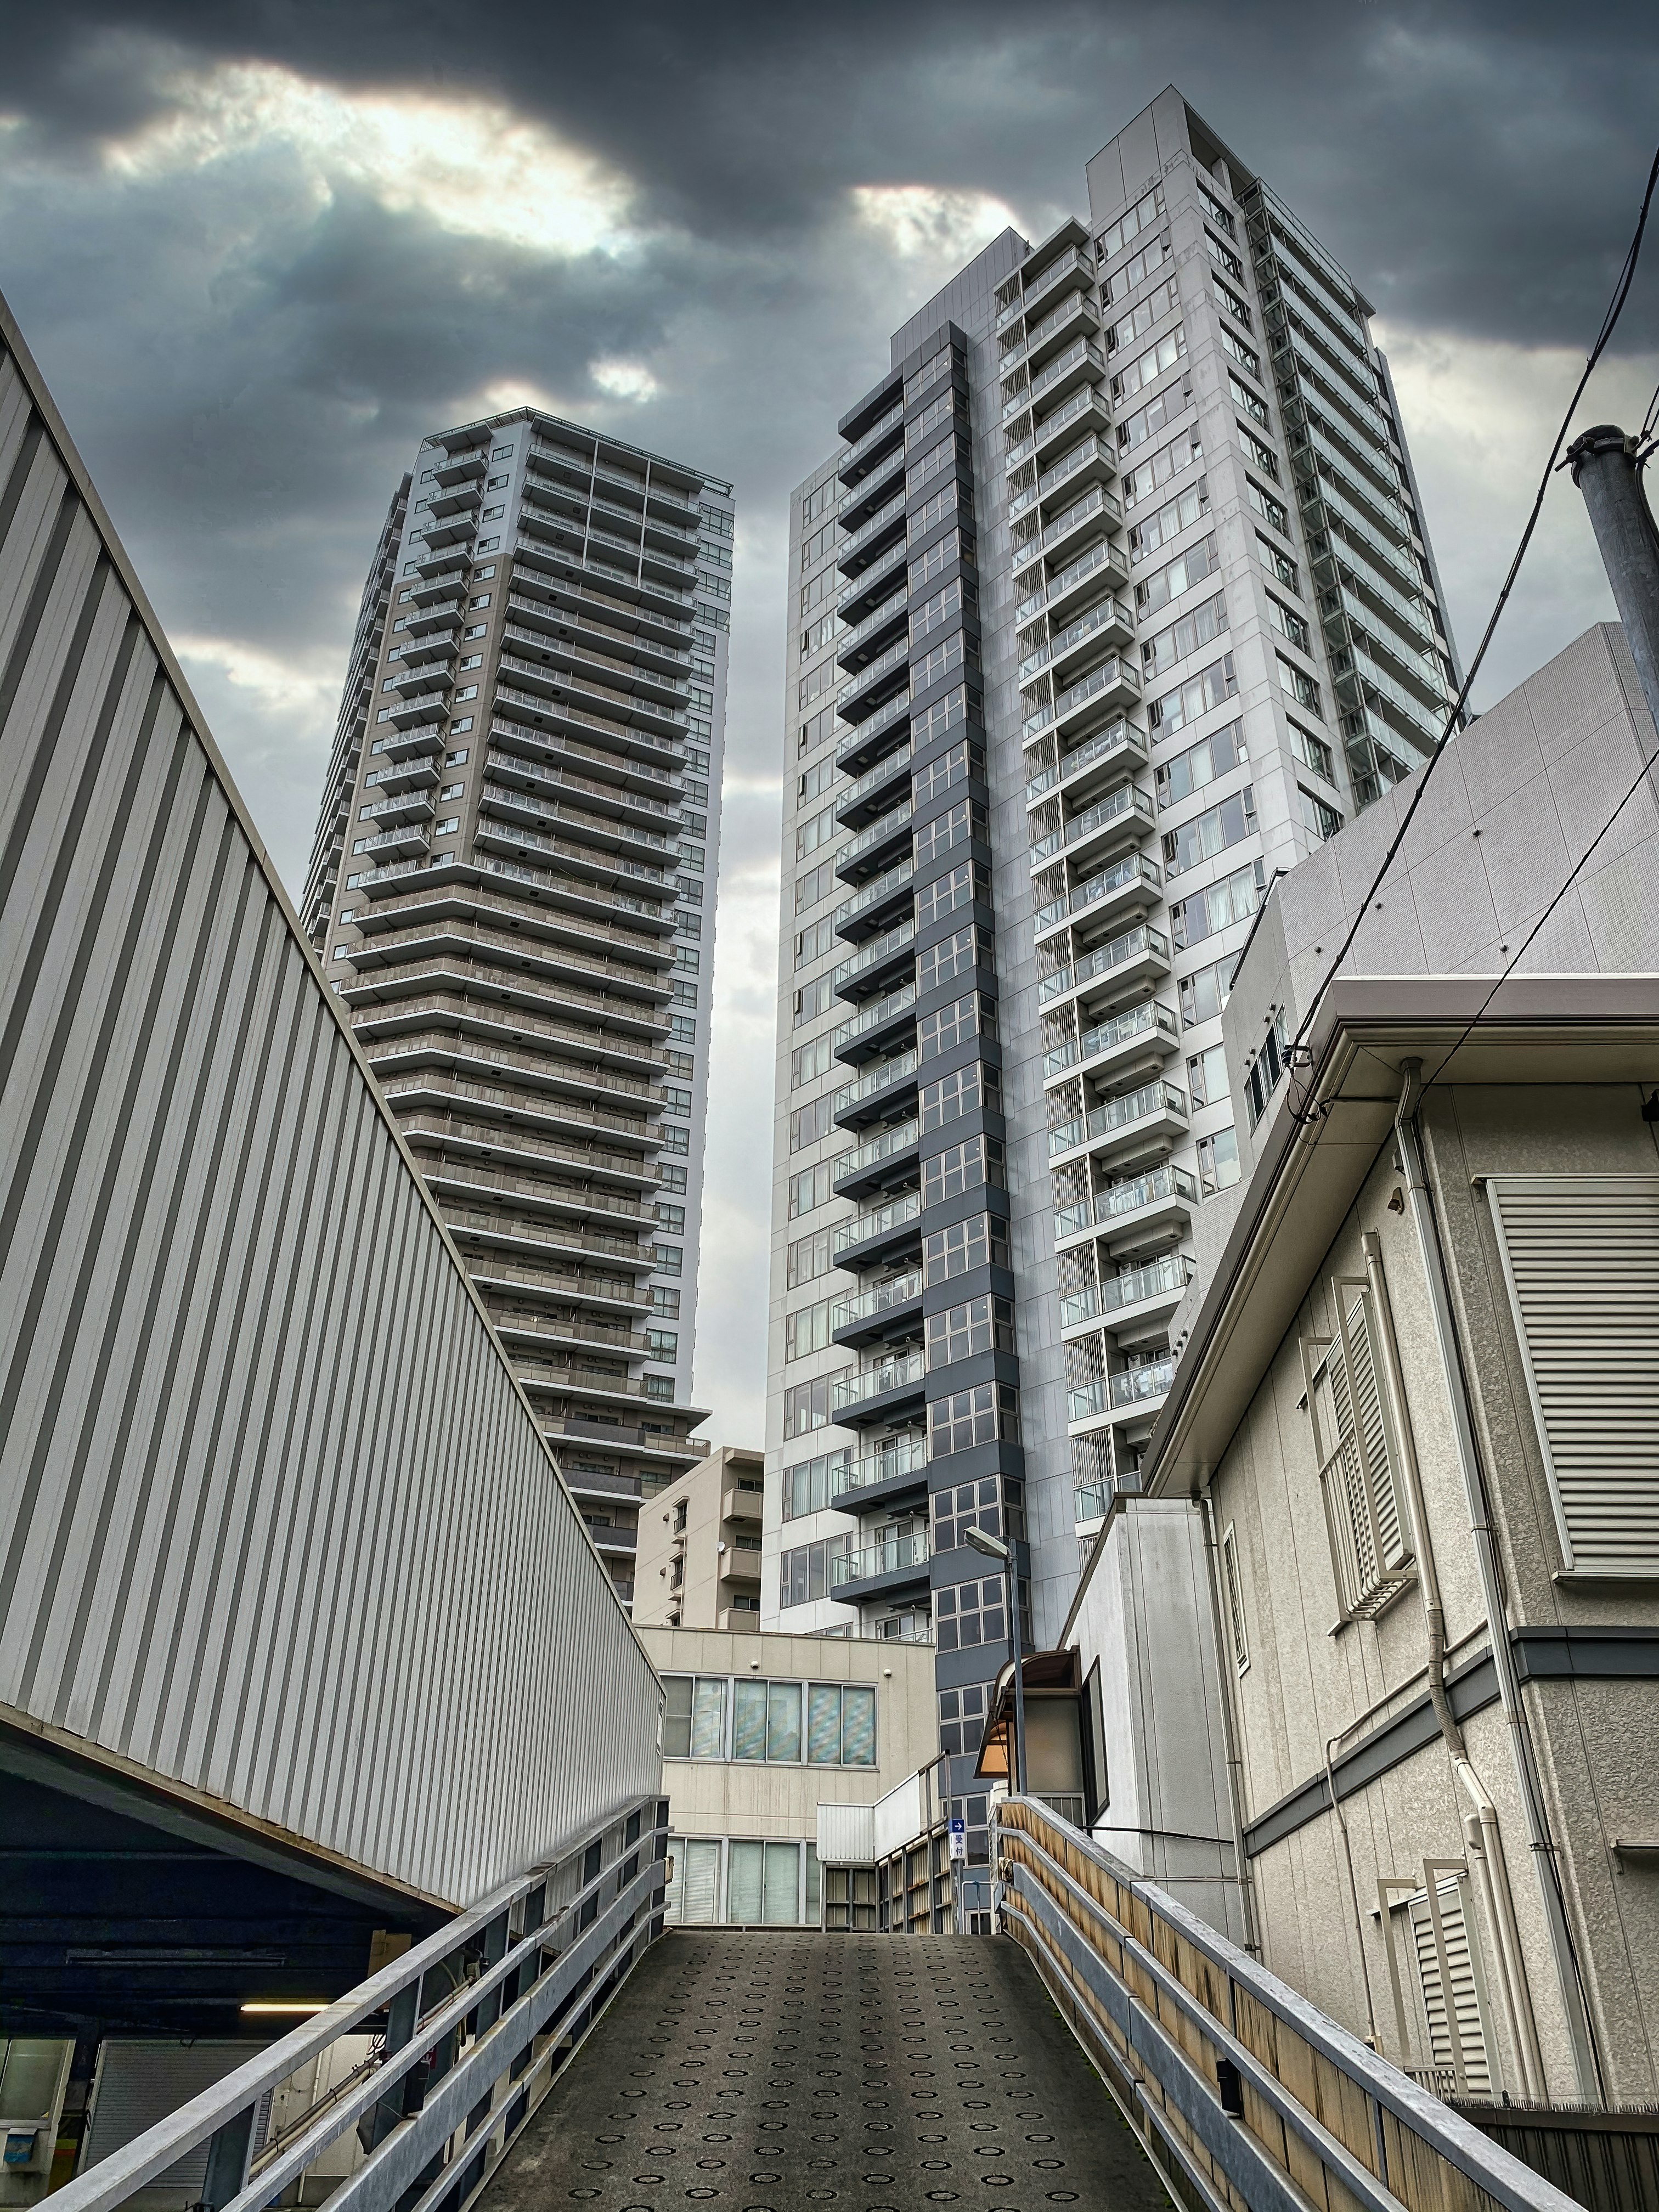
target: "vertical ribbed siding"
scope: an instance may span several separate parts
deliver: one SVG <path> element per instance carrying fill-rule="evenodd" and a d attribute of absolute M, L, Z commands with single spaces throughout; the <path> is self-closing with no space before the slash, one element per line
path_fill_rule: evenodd
<path fill-rule="evenodd" d="M 535 1425 L 178 687 L 114 543 L 85 499 L 32 369 L 0 353 L 0 1701 L 430 1894 L 470 1899 L 622 1801 L 657 1787 L 656 1686 Z"/>

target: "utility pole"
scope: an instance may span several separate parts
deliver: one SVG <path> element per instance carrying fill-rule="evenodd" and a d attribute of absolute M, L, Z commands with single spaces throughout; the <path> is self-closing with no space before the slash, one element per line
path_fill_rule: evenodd
<path fill-rule="evenodd" d="M 1636 462 L 1636 441 L 1615 425 L 1600 425 L 1585 431 L 1569 446 L 1566 457 L 1576 483 L 1583 495 L 1620 617 L 1636 665 L 1649 709 L 1659 726 L 1659 536 Z"/>

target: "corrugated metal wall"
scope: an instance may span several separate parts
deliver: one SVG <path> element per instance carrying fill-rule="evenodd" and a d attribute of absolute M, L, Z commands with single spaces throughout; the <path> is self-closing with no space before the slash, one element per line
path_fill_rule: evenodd
<path fill-rule="evenodd" d="M 656 1684 L 465 1277 L 323 987 L 211 744 L 197 733 L 177 671 L 0 303 L 0 1701 L 441 1899 L 468 1900 L 658 1778 Z"/>

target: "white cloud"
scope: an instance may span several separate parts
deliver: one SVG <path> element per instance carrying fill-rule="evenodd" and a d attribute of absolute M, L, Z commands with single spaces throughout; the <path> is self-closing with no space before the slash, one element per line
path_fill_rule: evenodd
<path fill-rule="evenodd" d="M 1018 226 L 1012 210 L 1000 199 L 973 191 L 907 185 L 855 186 L 850 191 L 856 221 L 880 238 L 892 253 L 907 261 L 932 260 L 949 263 L 953 268 L 971 258 L 1006 228 Z"/>
<path fill-rule="evenodd" d="M 401 91 L 358 94 L 316 82 L 275 64 L 240 63 L 159 71 L 155 85 L 172 100 L 171 112 L 105 149 L 106 168 L 115 176 L 147 183 L 283 148 L 300 164 L 310 198 L 320 209 L 341 189 L 365 190 L 391 212 L 422 214 L 448 231 L 554 255 L 623 252 L 636 240 L 629 222 L 634 191 L 627 179 L 538 124 L 526 123 L 498 102 Z"/>
<path fill-rule="evenodd" d="M 659 389 L 657 379 L 643 363 L 623 359 L 595 360 L 589 370 L 593 384 L 608 396 L 636 404 L 647 402 L 657 396 Z"/>
<path fill-rule="evenodd" d="M 277 657 L 241 640 L 173 632 L 171 641 L 193 684 L 206 677 L 216 678 L 247 696 L 249 704 L 262 714 L 310 720 L 323 714 L 331 718 L 338 701 L 342 672 L 337 653 L 326 649 L 295 660 L 292 656 Z"/>

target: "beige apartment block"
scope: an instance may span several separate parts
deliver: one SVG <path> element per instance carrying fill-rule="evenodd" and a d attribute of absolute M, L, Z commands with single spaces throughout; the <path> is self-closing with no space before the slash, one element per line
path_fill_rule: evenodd
<path fill-rule="evenodd" d="M 932 1647 L 870 1640 L 641 1626 L 641 1638 L 665 1687 L 663 1786 L 671 1805 L 672 1872 L 668 1892 L 668 1919 L 686 1923 L 818 1925 L 822 1909 L 817 1842 L 820 1804 L 872 1806 L 934 1756 L 936 1741 Z"/>
<path fill-rule="evenodd" d="M 715 1449 L 657 1494 L 641 1511 L 635 1579 L 635 1617 L 640 1622 L 670 1627 L 758 1632 L 761 1615 L 761 1565 L 763 1454 L 725 1445 Z"/>
<path fill-rule="evenodd" d="M 1255 1942 L 1272 1970 L 1443 2097 L 1555 2106 L 1652 2099 L 1659 2088 L 1659 1154 L 1650 1101 L 1659 1073 L 1659 1003 L 1651 974 L 1344 977 L 1328 989 L 1297 1064 L 1297 1108 L 1258 1129 L 1255 1172 L 1216 1265 L 1146 1462 L 1152 1498 L 1196 1499 L 1216 1577 L 1219 1687 Z"/>

